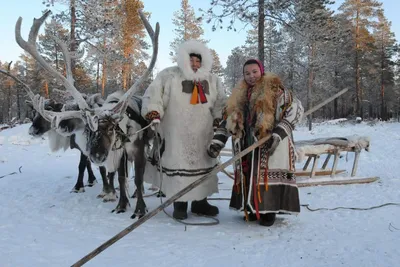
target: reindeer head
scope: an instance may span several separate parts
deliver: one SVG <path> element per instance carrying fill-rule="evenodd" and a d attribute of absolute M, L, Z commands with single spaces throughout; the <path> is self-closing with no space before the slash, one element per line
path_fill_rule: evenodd
<path fill-rule="evenodd" d="M 119 126 L 118 121 L 113 118 L 109 117 L 104 117 L 103 119 L 99 120 L 97 130 L 95 131 L 89 131 L 88 147 L 90 160 L 94 163 L 100 165 L 105 162 L 109 155 L 110 151 L 115 150 L 121 149 L 125 143 L 130 141 L 126 134 L 122 132 Z"/>
<path fill-rule="evenodd" d="M 32 124 L 29 129 L 29 134 L 35 137 L 37 137 L 41 136 L 47 132 L 51 129 L 51 123 L 42 116 L 33 106 L 32 102 L 28 101 L 26 101 L 26 103 L 28 107 L 28 118 L 32 120 Z M 61 112 L 63 105 L 62 103 L 58 103 L 52 100 L 48 100 L 45 104 L 44 109 L 50 111 L 57 112 Z"/>
<path fill-rule="evenodd" d="M 130 131 L 137 131 L 146 126 L 147 122 L 140 116 L 141 99 L 135 96 L 131 98 L 124 114 L 111 112 L 112 108 L 120 103 L 120 99 L 125 96 L 123 91 L 118 91 L 108 96 L 103 107 L 102 112 L 97 113 L 96 129 L 91 129 L 88 126 L 88 147 L 89 157 L 91 161 L 97 164 L 101 164 L 106 160 L 109 155 L 110 151 L 121 149 L 126 143 L 131 141 L 129 139 Z"/>

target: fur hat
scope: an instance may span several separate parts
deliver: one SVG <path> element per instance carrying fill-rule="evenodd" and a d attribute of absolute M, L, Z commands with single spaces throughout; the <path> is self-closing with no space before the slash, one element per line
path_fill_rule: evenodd
<path fill-rule="evenodd" d="M 185 79 L 190 80 L 200 80 L 207 79 L 211 71 L 212 66 L 213 62 L 213 58 L 211 52 L 204 43 L 196 40 L 188 40 L 180 45 L 177 51 L 177 62 L 178 66 L 181 70 Z M 190 54 L 197 54 L 201 56 L 201 67 L 195 73 L 192 69 L 190 65 Z"/>

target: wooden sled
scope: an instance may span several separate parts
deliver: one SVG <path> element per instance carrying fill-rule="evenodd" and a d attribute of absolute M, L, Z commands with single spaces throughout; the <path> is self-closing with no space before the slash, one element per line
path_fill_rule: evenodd
<path fill-rule="evenodd" d="M 332 172 L 332 170 L 318 169 L 317 169 L 314 174 L 316 176 L 323 176 L 330 175 Z M 312 173 L 311 171 L 296 171 L 295 173 L 297 177 L 307 177 L 305 176 L 311 177 Z M 338 174 L 346 172 L 346 170 L 337 170 L 333 173 Z"/>
<path fill-rule="evenodd" d="M 301 171 L 296 171 L 297 181 L 299 187 L 320 185 L 330 185 L 351 184 L 370 183 L 379 180 L 379 177 L 356 177 L 359 157 L 362 150 L 369 151 L 370 143 L 369 137 L 354 135 L 356 136 L 344 137 L 320 138 L 295 142 L 296 151 L 299 157 L 298 162 L 307 159 Z M 351 153 L 355 153 L 354 160 L 350 176 L 336 176 L 339 174 L 343 174 L 347 171 L 342 169 L 337 169 L 340 156 L 342 152 Z M 222 149 L 220 156 L 232 156 L 232 151 L 228 149 Z M 322 155 L 327 155 L 321 167 L 318 167 L 320 159 Z M 333 155 L 333 161 L 332 166 L 328 168 L 328 164 Z M 313 161 L 311 168 L 309 168 L 311 161 Z"/>
<path fill-rule="evenodd" d="M 346 176 L 340 177 L 334 177 L 324 176 L 326 177 L 321 176 L 323 177 L 318 177 L 308 178 L 298 177 L 296 182 L 298 187 L 322 186 L 331 185 L 341 185 L 356 184 L 360 184 L 371 183 L 379 180 L 379 177 L 350 177 Z"/>

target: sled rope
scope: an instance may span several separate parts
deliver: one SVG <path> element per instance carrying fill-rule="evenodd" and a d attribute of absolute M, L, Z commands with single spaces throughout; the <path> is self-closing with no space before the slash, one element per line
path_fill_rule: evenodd
<path fill-rule="evenodd" d="M 376 209 L 381 208 L 387 206 L 400 206 L 400 203 L 390 202 L 389 203 L 385 203 L 380 205 L 368 207 L 367 208 L 351 207 L 343 207 L 341 206 L 333 208 L 310 208 L 310 204 L 302 204 L 299 206 L 307 208 L 309 211 L 313 212 L 326 210 L 327 211 L 332 211 L 341 209 L 350 210 L 354 210 L 363 211 Z M 230 201 L 230 198 L 216 197 L 214 198 L 209 198 L 209 200 L 221 201 L 224 200 Z"/>
<path fill-rule="evenodd" d="M 388 229 L 392 232 L 394 232 L 396 229 L 396 231 L 400 231 L 400 229 L 395 227 L 396 226 L 391 225 L 393 224 L 391 222 L 388 227 Z"/>
<path fill-rule="evenodd" d="M 6 177 L 7 176 L 11 176 L 12 175 L 19 174 L 17 172 L 13 172 L 2 176 L 0 176 L 0 179 Z M 23 173 L 21 171 L 22 167 L 21 165 L 18 170 L 19 170 L 19 173 Z"/>
<path fill-rule="evenodd" d="M 390 202 L 389 203 L 385 203 L 380 205 L 368 207 L 367 208 L 349 207 L 341 207 L 341 206 L 333 208 L 317 208 L 313 209 L 309 207 L 309 204 L 303 204 L 300 206 L 307 208 L 308 210 L 312 212 L 325 210 L 329 211 L 340 210 L 338 209 L 352 210 L 356 210 L 360 211 L 371 210 L 381 208 L 387 206 L 400 206 L 400 203 L 396 203 Z"/>

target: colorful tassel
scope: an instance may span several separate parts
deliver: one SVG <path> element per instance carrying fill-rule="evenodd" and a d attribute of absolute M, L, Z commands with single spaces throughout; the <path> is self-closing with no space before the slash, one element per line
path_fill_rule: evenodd
<path fill-rule="evenodd" d="M 195 105 L 199 102 L 198 89 L 196 84 L 195 82 L 190 102 L 190 104 Z"/>
<path fill-rule="evenodd" d="M 200 98 L 200 102 L 203 103 L 207 103 L 207 99 L 205 94 L 201 83 L 198 83 L 199 94 Z"/>

